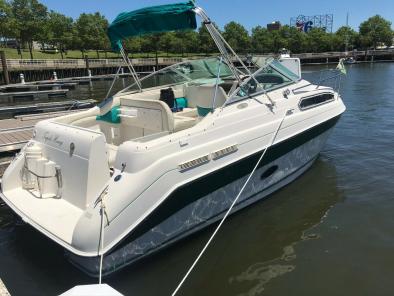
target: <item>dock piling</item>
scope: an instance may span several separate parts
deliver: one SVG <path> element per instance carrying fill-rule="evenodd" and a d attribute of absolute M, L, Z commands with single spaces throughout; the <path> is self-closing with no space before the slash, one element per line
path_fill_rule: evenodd
<path fill-rule="evenodd" d="M 25 80 L 24 75 L 23 73 L 20 73 L 20 82 L 21 84 L 25 84 Z"/>
<path fill-rule="evenodd" d="M 4 82 L 7 86 L 10 82 L 9 79 L 8 68 L 6 58 L 5 52 L 4 51 L 0 51 L 1 63 L 2 63 L 3 75 Z"/>
<path fill-rule="evenodd" d="M 85 61 L 86 69 L 89 76 L 90 68 L 88 55 L 85 55 Z"/>

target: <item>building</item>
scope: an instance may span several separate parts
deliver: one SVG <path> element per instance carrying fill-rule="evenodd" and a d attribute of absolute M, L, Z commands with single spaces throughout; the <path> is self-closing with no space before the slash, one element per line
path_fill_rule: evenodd
<path fill-rule="evenodd" d="M 267 29 L 268 31 L 272 31 L 279 30 L 281 27 L 281 23 L 279 21 L 275 21 L 269 24 L 267 24 Z"/>

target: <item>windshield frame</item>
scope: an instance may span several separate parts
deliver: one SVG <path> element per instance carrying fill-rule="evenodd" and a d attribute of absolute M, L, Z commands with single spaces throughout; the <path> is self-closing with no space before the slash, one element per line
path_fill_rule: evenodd
<path fill-rule="evenodd" d="M 277 59 L 272 58 L 268 58 L 261 67 L 250 76 L 244 80 L 242 84 L 237 87 L 229 96 L 229 99 L 225 102 L 225 106 L 247 99 L 253 98 L 258 96 L 262 94 L 266 94 L 273 91 L 299 82 L 303 78 L 294 75 L 295 79 L 284 72 L 272 63 L 276 61 L 280 63 Z M 252 80 L 254 80 L 258 83 L 255 77 L 267 68 L 270 67 L 288 79 L 290 81 L 272 87 L 268 89 L 263 89 L 252 94 L 248 94 L 244 96 L 238 96 L 239 91 Z"/>
<path fill-rule="evenodd" d="M 231 72 L 231 68 L 222 60 L 219 65 L 220 57 L 206 57 L 208 58 L 192 60 L 187 60 L 174 64 L 153 72 L 143 77 L 140 81 L 141 84 L 148 79 L 156 75 L 159 75 L 166 72 L 170 70 L 186 80 L 182 81 L 176 82 L 160 85 L 154 85 L 150 87 L 143 87 L 140 91 L 137 87 L 137 83 L 135 80 L 129 85 L 123 89 L 116 93 L 119 94 L 128 94 L 138 92 L 144 92 L 150 90 L 167 86 L 172 86 L 186 83 L 190 83 L 194 81 L 198 83 L 198 80 L 204 78 L 199 78 L 193 79 L 185 74 L 179 71 L 178 68 L 179 66 L 189 64 L 198 61 L 212 60 L 216 61 L 221 68 L 223 63 L 229 70 L 228 72 Z M 233 76 L 232 72 L 231 75 L 224 75 L 220 78 L 234 77 Z M 213 79 L 217 79 L 215 72 L 210 74 L 215 74 L 215 76 L 209 77 Z M 207 73 L 211 72 L 208 68 Z"/>

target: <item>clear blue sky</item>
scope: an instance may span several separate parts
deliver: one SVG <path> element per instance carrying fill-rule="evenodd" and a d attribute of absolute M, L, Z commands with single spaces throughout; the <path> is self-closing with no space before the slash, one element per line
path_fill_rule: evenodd
<path fill-rule="evenodd" d="M 253 27 L 259 25 L 265 26 L 266 24 L 275 20 L 279 20 L 283 24 L 289 24 L 290 17 L 301 15 L 310 15 L 331 13 L 334 14 L 334 30 L 341 26 L 346 24 L 346 15 L 349 11 L 349 25 L 357 30 L 360 23 L 369 17 L 378 14 L 394 23 L 394 0 L 327 0 L 325 1 L 265 0 L 197 0 L 196 3 L 205 9 L 210 17 L 222 28 L 227 22 L 233 20 L 242 24 L 249 30 Z M 167 0 L 68 0 L 64 1 L 54 0 L 41 0 L 48 8 L 72 17 L 77 18 L 81 12 L 94 12 L 98 11 L 106 16 L 110 22 L 115 18 L 117 14 L 123 11 L 128 11 L 148 6 L 172 3 L 180 1 L 175 0 L 171 1 Z"/>

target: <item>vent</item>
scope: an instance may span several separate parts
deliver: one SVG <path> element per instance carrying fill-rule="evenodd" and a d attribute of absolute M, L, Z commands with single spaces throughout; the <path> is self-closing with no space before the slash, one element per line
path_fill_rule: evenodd
<path fill-rule="evenodd" d="M 238 150 L 237 145 L 233 145 L 228 147 L 227 147 L 220 150 L 216 151 L 211 154 L 212 155 L 212 159 L 217 159 L 234 152 Z"/>
<path fill-rule="evenodd" d="M 179 165 L 178 166 L 179 170 L 183 171 L 186 170 L 193 168 L 208 162 L 210 161 L 210 159 L 209 155 L 206 155 L 190 161 L 183 163 Z"/>

